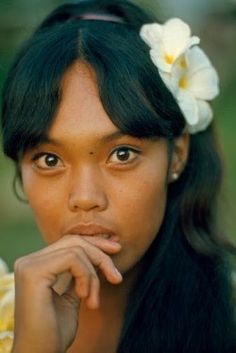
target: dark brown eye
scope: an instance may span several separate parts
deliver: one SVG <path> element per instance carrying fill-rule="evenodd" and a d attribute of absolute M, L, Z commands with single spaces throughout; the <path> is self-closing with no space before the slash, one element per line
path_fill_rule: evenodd
<path fill-rule="evenodd" d="M 126 161 L 129 160 L 130 156 L 130 150 L 127 148 L 122 148 L 124 149 L 117 150 L 116 155 L 118 160 L 122 161 Z"/>
<path fill-rule="evenodd" d="M 41 153 L 34 156 L 33 161 L 35 166 L 40 169 L 45 169 L 45 170 L 58 168 L 63 167 L 63 164 L 59 157 L 53 154 L 47 153 Z"/>
<path fill-rule="evenodd" d="M 109 159 L 109 162 L 116 164 L 126 164 L 130 163 L 135 160 L 137 156 L 140 152 L 128 147 L 120 147 L 116 149 L 115 149 L 111 155 Z"/>
<path fill-rule="evenodd" d="M 49 167 L 55 167 L 57 165 L 58 161 L 58 157 L 57 157 L 54 155 L 48 155 L 44 157 L 45 159 L 45 164 Z"/>

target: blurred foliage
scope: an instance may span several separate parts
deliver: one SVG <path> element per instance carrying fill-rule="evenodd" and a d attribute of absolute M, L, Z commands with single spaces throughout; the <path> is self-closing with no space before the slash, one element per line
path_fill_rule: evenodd
<path fill-rule="evenodd" d="M 137 0 L 133 2 L 147 8 L 149 12 L 158 11 L 160 19 L 166 19 L 170 17 L 179 16 L 188 22 L 192 24 L 193 32 L 201 37 L 201 45 L 208 53 L 218 71 L 221 78 L 221 94 L 213 105 L 219 130 L 219 135 L 226 164 L 225 193 L 220 219 L 231 239 L 236 240 L 236 189 L 235 185 L 236 175 L 236 155 L 235 151 L 236 145 L 234 134 L 236 130 L 236 70 L 235 66 L 236 50 L 236 1 L 208 0 L 181 0 L 177 2 L 173 0 L 158 1 L 152 0 Z M 0 150 L 0 257 L 4 257 L 10 266 L 17 257 L 39 248 L 43 245 L 33 220 L 33 216 L 26 204 L 18 202 L 13 194 L 12 185 L 14 170 L 12 163 L 6 159 Z M 17 49 L 39 23 L 55 6 L 70 1 L 48 0 L 1 0 L 0 5 L 0 88 L 1 90 L 8 69 Z"/>

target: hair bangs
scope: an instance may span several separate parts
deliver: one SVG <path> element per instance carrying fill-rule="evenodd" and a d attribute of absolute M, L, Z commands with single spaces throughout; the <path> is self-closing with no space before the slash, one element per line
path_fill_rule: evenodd
<path fill-rule="evenodd" d="M 112 24 L 106 22 L 99 24 L 103 27 L 109 26 L 110 30 L 105 28 L 92 35 L 96 30 L 97 23 L 90 22 L 90 26 L 81 30 L 81 47 L 85 61 L 89 63 L 94 69 L 96 73 L 98 86 L 102 103 L 104 108 L 112 121 L 122 132 L 142 138 L 161 136 L 170 138 L 181 133 L 186 124 L 177 104 L 169 91 L 165 86 L 155 66 L 150 62 L 150 58 L 147 52 L 148 49 L 137 33 L 124 26 L 120 29 L 121 25 L 116 23 Z M 126 39 L 124 42 L 124 35 Z"/>
<path fill-rule="evenodd" d="M 61 92 L 61 81 L 66 70 L 77 60 L 85 61 L 94 69 L 101 101 L 105 110 L 113 123 L 124 133 L 143 138 L 158 136 L 164 136 L 170 138 L 181 133 L 185 123 L 177 104 L 161 79 L 154 65 L 150 65 L 150 58 L 147 54 L 148 49 L 136 32 L 123 24 L 100 21 L 82 21 L 75 20 L 40 30 L 26 43 L 16 59 L 6 82 L 3 115 L 4 152 L 14 160 L 18 160 L 21 154 L 44 141 L 55 117 L 60 102 Z"/>

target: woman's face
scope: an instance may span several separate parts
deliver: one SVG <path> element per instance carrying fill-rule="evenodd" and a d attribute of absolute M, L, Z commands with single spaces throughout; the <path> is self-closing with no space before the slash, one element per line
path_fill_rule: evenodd
<path fill-rule="evenodd" d="M 120 271 L 124 273 L 135 265 L 149 247 L 159 230 L 163 220 L 166 205 L 167 177 L 169 164 L 166 140 L 160 138 L 155 140 L 135 138 L 121 133 L 119 129 L 111 122 L 100 101 L 94 74 L 91 68 L 77 61 L 66 73 L 62 85 L 62 98 L 56 118 L 49 132 L 48 141 L 33 150 L 27 152 L 22 161 L 22 177 L 24 190 L 34 213 L 40 230 L 46 242 L 50 244 L 67 234 L 75 234 L 84 229 L 95 229 L 97 225 L 107 228 L 114 233 L 122 247 L 121 251 L 112 258 Z"/>

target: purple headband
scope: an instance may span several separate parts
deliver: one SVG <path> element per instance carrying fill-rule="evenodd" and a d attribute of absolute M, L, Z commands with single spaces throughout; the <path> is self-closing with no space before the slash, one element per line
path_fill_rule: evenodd
<path fill-rule="evenodd" d="M 122 18 L 115 15 L 106 14 L 90 13 L 86 13 L 79 16 L 74 17 L 81 20 L 97 20 L 111 22 L 121 23 L 125 23 L 123 19 Z"/>

